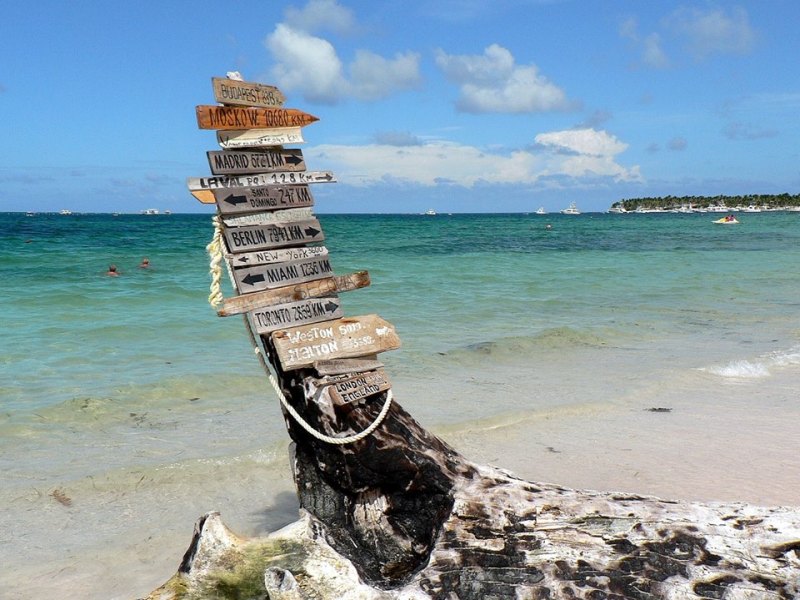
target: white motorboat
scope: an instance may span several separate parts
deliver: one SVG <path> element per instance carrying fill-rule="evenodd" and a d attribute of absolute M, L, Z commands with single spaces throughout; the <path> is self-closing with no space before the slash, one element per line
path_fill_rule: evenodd
<path fill-rule="evenodd" d="M 579 215 L 581 214 L 578 208 L 577 207 L 575 202 L 573 202 L 566 208 L 561 210 L 560 212 L 561 214 L 570 215 Z"/>

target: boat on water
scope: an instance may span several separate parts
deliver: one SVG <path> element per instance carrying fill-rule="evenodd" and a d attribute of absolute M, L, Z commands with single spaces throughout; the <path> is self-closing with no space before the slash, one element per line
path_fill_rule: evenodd
<path fill-rule="evenodd" d="M 547 211 L 543 208 L 545 207 L 539 207 L 535 212 L 535 214 L 540 215 L 546 215 L 547 213 Z"/>
<path fill-rule="evenodd" d="M 614 205 L 609 208 L 608 213 L 615 214 L 623 214 L 629 212 L 620 204 L 618 205 Z"/>
<path fill-rule="evenodd" d="M 577 207 L 575 202 L 572 202 L 568 207 L 560 211 L 561 214 L 570 215 L 580 215 L 581 213 Z"/>
<path fill-rule="evenodd" d="M 727 215 L 729 216 L 723 217 L 721 218 L 713 221 L 713 223 L 720 224 L 739 224 L 738 218 L 737 220 L 736 217 L 732 215 Z"/>
<path fill-rule="evenodd" d="M 141 214 L 146 215 L 157 215 L 159 214 L 159 210 L 154 208 L 151 208 L 141 211 Z"/>
<path fill-rule="evenodd" d="M 436 216 L 437 214 L 437 212 L 433 209 L 429 209 L 423 213 L 424 215 L 429 216 Z"/>

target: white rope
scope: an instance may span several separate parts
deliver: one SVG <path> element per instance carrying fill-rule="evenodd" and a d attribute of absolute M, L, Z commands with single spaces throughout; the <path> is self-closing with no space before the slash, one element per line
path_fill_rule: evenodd
<path fill-rule="evenodd" d="M 210 257 L 210 272 L 212 279 L 208 301 L 213 308 L 218 307 L 223 302 L 224 298 L 221 289 L 221 279 L 222 273 L 221 264 L 223 260 L 222 243 L 222 220 L 217 214 L 212 220 L 214 225 L 214 234 L 211 242 L 207 245 L 206 249 Z"/>
<path fill-rule="evenodd" d="M 282 405 L 303 429 L 320 441 L 336 445 L 344 445 L 356 442 L 368 436 L 379 426 L 386 416 L 393 400 L 392 390 L 388 389 L 385 403 L 375 420 L 364 430 L 354 435 L 343 437 L 336 437 L 328 436 L 317 431 L 303 419 L 299 413 L 290 405 L 268 365 L 259 346 L 247 315 L 243 315 L 244 322 L 255 351 Z M 210 272 L 212 279 L 208 301 L 214 309 L 223 302 L 224 298 L 221 291 L 221 283 L 223 256 L 222 220 L 217 214 L 213 217 L 214 231 L 214 236 L 206 248 L 210 257 Z M 225 262 L 232 284 L 237 287 L 229 265 Z"/>
<path fill-rule="evenodd" d="M 257 342 L 247 317 L 244 316 L 247 331 L 250 335 L 254 350 L 266 373 L 272 386 L 282 405 L 287 411 L 303 429 L 318 440 L 335 445 L 344 445 L 354 443 L 370 435 L 382 422 L 386 416 L 393 400 L 391 387 L 387 392 L 386 400 L 380 412 L 372 423 L 366 428 L 360 432 L 351 436 L 339 437 L 328 436 L 316 430 L 302 418 L 302 417 L 288 402 L 276 379 L 273 375 Z"/>

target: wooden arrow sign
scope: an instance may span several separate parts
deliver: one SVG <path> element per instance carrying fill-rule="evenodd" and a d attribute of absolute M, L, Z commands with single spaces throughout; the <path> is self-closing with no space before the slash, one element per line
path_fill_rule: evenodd
<path fill-rule="evenodd" d="M 324 246 L 307 246 L 305 247 L 276 249 L 263 251 L 237 254 L 227 254 L 226 258 L 234 268 L 249 267 L 265 264 L 272 264 L 312 258 L 320 258 L 328 256 L 328 249 Z"/>
<path fill-rule="evenodd" d="M 230 150 L 237 149 L 278 146 L 288 144 L 305 143 L 300 127 L 288 127 L 286 128 L 223 130 L 217 132 L 217 141 L 222 148 Z"/>
<path fill-rule="evenodd" d="M 216 102 L 228 105 L 251 106 L 274 108 L 283 106 L 286 98 L 276 87 L 257 83 L 221 78 L 212 78 L 212 85 Z"/>
<path fill-rule="evenodd" d="M 308 220 L 314 217 L 311 208 L 306 207 L 302 208 L 295 208 L 275 211 L 261 212 L 230 216 L 223 216 L 223 221 L 226 226 L 233 227 L 238 227 L 248 225 L 260 225 L 274 223 L 287 223 L 297 221 Z"/>
<path fill-rule="evenodd" d="M 258 211 L 285 209 L 313 206 L 314 200 L 307 185 L 294 185 L 290 186 L 268 186 L 244 188 L 233 188 L 217 189 L 213 191 L 219 211 L 222 215 L 244 213 Z"/>
<path fill-rule="evenodd" d="M 315 219 L 294 223 L 230 228 L 224 229 L 224 235 L 229 251 L 233 253 L 246 252 L 291 246 L 296 246 L 324 240 L 324 236 L 319 221 Z"/>
<path fill-rule="evenodd" d="M 302 127 L 319 120 L 317 117 L 296 109 L 274 108 L 251 108 L 208 105 L 201 105 L 196 107 L 196 111 L 198 127 L 202 129 L 225 130 L 234 130 L 260 128 L 289 127 Z"/>
<path fill-rule="evenodd" d="M 217 311 L 218 316 L 229 316 L 246 312 L 262 307 L 295 301 L 302 299 L 326 296 L 335 293 L 364 288 L 370 285 L 369 273 L 363 270 L 355 273 L 312 281 L 233 297 L 224 299 L 222 308 Z"/>
<path fill-rule="evenodd" d="M 332 276 L 333 270 L 328 258 L 314 258 L 289 262 L 258 266 L 233 270 L 233 275 L 240 293 L 245 293 L 285 286 L 291 284 L 315 280 Z"/>
<path fill-rule="evenodd" d="M 332 297 L 311 299 L 271 306 L 253 311 L 248 314 L 258 334 L 267 334 L 279 329 L 287 327 L 320 322 L 338 318 L 344 316 L 338 297 Z"/>
<path fill-rule="evenodd" d="M 316 361 L 322 359 L 357 357 L 400 348 L 400 340 L 391 324 L 376 315 L 357 316 L 313 325 L 308 325 L 274 331 L 271 336 L 283 368 L 289 370 L 310 366 Z"/>
<path fill-rule="evenodd" d="M 281 171 L 305 171 L 306 167 L 301 150 L 297 149 L 278 149 L 274 150 L 250 151 L 207 151 L 208 162 L 213 174 L 218 175 L 250 173 L 261 173 Z"/>
<path fill-rule="evenodd" d="M 328 386 L 328 390 L 331 397 L 339 406 L 343 405 L 350 404 L 391 388 L 391 384 L 384 370 L 379 369 L 351 377 L 332 383 Z"/>
<path fill-rule="evenodd" d="M 286 172 L 232 175 L 223 175 L 212 177 L 193 177 L 187 178 L 187 187 L 191 192 L 205 190 L 238 187 L 256 187 L 268 185 L 291 185 L 315 183 L 336 182 L 335 176 L 329 171 L 306 171 L 302 172 Z"/>

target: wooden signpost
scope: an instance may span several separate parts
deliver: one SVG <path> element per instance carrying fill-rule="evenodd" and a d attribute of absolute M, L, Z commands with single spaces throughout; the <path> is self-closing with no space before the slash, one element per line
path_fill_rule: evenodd
<path fill-rule="evenodd" d="M 318 120 L 317 117 L 296 109 L 202 105 L 196 107 L 197 125 L 202 129 L 225 130 L 236 130 L 252 128 L 292 127 L 300 127 L 308 125 Z"/>
<path fill-rule="evenodd" d="M 244 313 L 262 307 L 309 298 L 321 297 L 340 292 L 350 291 L 367 287 L 371 284 L 368 272 L 360 271 L 355 273 L 327 278 L 263 291 L 250 293 L 224 299 L 222 308 L 217 311 L 218 316 L 229 316 Z"/>
<path fill-rule="evenodd" d="M 314 200 L 307 185 L 294 185 L 290 186 L 269 186 L 242 188 L 231 188 L 217 189 L 213 191 L 219 211 L 222 215 L 250 212 L 313 206 Z"/>
<path fill-rule="evenodd" d="M 296 208 L 274 211 L 223 216 L 223 221 L 227 226 L 234 227 L 249 225 L 258 225 L 274 223 L 286 223 L 296 221 L 312 219 L 313 215 L 311 208 L 305 207 L 303 208 Z"/>
<path fill-rule="evenodd" d="M 217 132 L 217 142 L 223 149 L 238 149 L 281 145 L 305 142 L 300 127 L 236 130 L 222 130 Z"/>
<path fill-rule="evenodd" d="M 311 366 L 316 360 L 336 358 L 358 357 L 396 349 L 400 347 L 400 340 L 391 324 L 376 315 L 344 318 L 332 321 L 280 330 L 273 332 L 271 337 L 284 370 L 291 370 Z"/>
<path fill-rule="evenodd" d="M 319 221 L 315 219 L 287 224 L 279 224 L 230 228 L 225 229 L 224 236 L 230 251 L 234 253 L 241 252 L 246 252 L 306 244 L 323 240 L 324 236 Z"/>
<path fill-rule="evenodd" d="M 262 84 L 224 78 L 214 78 L 212 80 L 215 101 L 227 105 L 252 106 L 270 108 L 278 108 L 284 105 L 285 97 L 276 87 Z"/>
<path fill-rule="evenodd" d="M 307 171 L 303 172 L 282 172 L 234 175 L 223 175 L 211 177 L 187 177 L 187 186 L 190 191 L 210 190 L 235 187 L 239 188 L 246 187 L 256 187 L 268 185 L 291 185 L 315 183 L 336 182 L 335 176 L 329 171 Z M 211 194 L 211 202 L 214 202 L 213 194 Z"/>
<path fill-rule="evenodd" d="M 305 246 L 307 247 L 289 248 L 237 254 L 227 254 L 225 257 L 233 268 L 255 266 L 265 264 L 271 264 L 313 258 L 320 258 L 328 256 L 328 249 L 324 246 Z"/>
<path fill-rule="evenodd" d="M 331 398 L 340 405 L 350 404 L 358 401 L 391 388 L 391 384 L 384 369 L 373 370 L 331 383 L 328 387 Z"/>
<path fill-rule="evenodd" d="M 248 314 L 258 334 L 264 335 L 285 327 L 320 322 L 338 318 L 344 316 L 338 297 L 333 297 L 309 299 L 262 308 L 252 311 Z"/>
<path fill-rule="evenodd" d="M 233 270 L 233 276 L 241 292 L 246 293 L 266 289 L 280 287 L 295 283 L 310 281 L 332 276 L 333 270 L 327 257 L 306 259 L 295 261 L 265 265 Z"/>
<path fill-rule="evenodd" d="M 305 171 L 306 167 L 301 150 L 297 149 L 278 149 L 270 150 L 264 149 L 256 151 L 211 151 L 207 152 L 208 161 L 213 174 L 218 175 L 253 173 L 262 173 L 278 171 Z"/>

